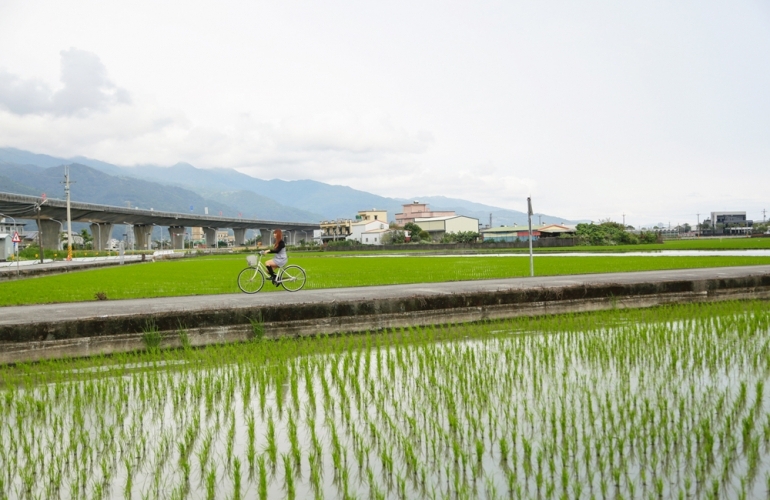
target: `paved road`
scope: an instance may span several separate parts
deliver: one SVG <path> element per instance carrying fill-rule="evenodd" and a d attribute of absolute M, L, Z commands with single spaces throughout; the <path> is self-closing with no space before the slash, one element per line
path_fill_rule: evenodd
<path fill-rule="evenodd" d="M 574 286 L 612 283 L 627 284 L 670 281 L 731 278 L 770 274 L 770 265 L 755 266 L 596 274 L 503 279 L 472 281 L 398 285 L 351 288 L 303 290 L 299 292 L 259 293 L 254 295 L 234 294 L 84 302 L 61 304 L 0 307 L 0 325 L 10 325 L 66 321 L 88 318 L 151 315 L 168 312 L 199 311 L 239 308 L 252 308 L 256 305 L 276 305 L 326 303 L 419 296 L 443 295 L 464 292 L 489 292 L 530 288 Z"/>

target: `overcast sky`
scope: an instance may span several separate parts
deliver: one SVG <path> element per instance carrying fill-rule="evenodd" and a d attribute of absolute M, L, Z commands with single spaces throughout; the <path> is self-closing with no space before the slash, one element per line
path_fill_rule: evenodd
<path fill-rule="evenodd" d="M 770 5 L 767 1 L 526 2 L 326 1 L 133 1 L 128 2 L 3 0 L 0 4 L 0 145 L 66 157 L 82 155 L 122 165 L 190 163 L 198 167 L 231 167 L 259 178 L 312 179 L 395 197 L 444 195 L 523 211 L 531 193 L 535 210 L 567 218 L 611 219 L 633 223 L 696 221 L 696 214 L 719 210 L 745 210 L 756 220 L 770 207 Z"/>

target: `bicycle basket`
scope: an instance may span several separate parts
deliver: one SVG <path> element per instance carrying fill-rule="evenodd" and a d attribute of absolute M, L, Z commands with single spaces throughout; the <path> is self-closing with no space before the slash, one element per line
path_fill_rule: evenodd
<path fill-rule="evenodd" d="M 257 265 L 257 257 L 254 255 L 247 255 L 246 258 L 249 265 L 249 266 L 254 267 L 258 266 Z"/>

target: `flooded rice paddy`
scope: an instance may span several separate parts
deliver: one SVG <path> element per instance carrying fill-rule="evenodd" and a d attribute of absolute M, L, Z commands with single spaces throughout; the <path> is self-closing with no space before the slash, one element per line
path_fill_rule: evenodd
<path fill-rule="evenodd" d="M 770 310 L 766 301 L 695 305 L 398 330 L 385 333 L 279 341 L 267 340 L 195 350 L 166 351 L 0 368 L 0 498 L 759 498 L 770 493 L 770 388 L 765 388 L 770 370 Z"/>

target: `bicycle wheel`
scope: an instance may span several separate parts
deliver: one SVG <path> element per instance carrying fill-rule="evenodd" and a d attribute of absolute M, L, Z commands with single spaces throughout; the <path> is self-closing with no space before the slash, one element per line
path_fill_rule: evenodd
<path fill-rule="evenodd" d="M 280 277 L 280 282 L 284 289 L 291 292 L 295 292 L 298 291 L 304 287 L 306 280 L 306 273 L 301 267 L 294 265 L 290 265 L 283 268 Z"/>
<path fill-rule="evenodd" d="M 247 267 L 240 272 L 237 280 L 240 290 L 246 293 L 252 294 L 260 291 L 264 284 L 265 280 L 264 276 L 260 270 L 252 267 Z"/>

